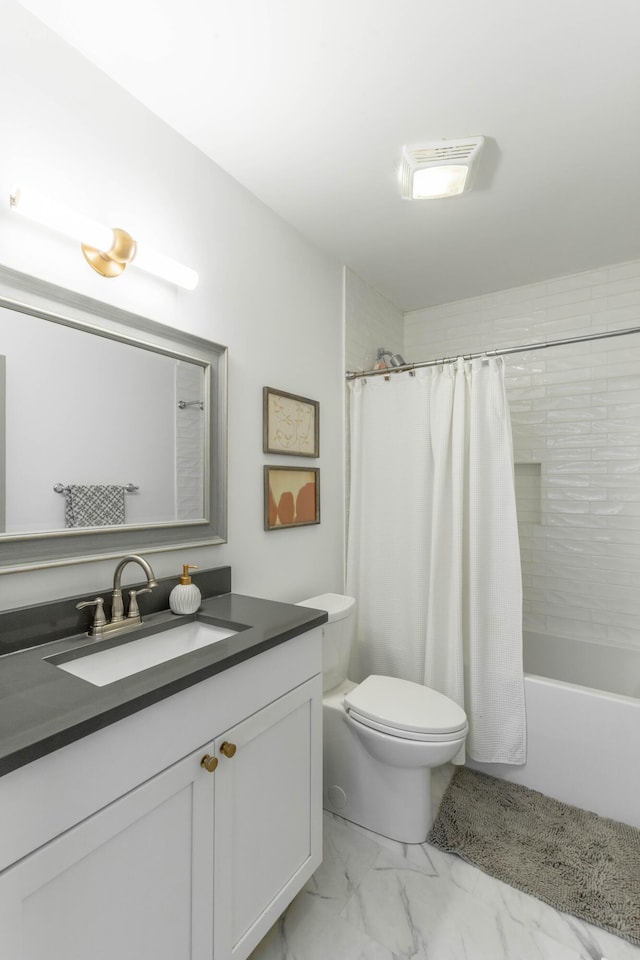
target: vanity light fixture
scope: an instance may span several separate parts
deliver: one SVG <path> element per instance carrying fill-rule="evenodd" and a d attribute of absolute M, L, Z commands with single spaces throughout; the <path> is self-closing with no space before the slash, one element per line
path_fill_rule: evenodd
<path fill-rule="evenodd" d="M 484 137 L 469 138 L 431 142 L 419 147 L 404 147 L 400 175 L 402 198 L 410 200 L 439 199 L 458 195 L 470 189 L 480 152 L 484 143 Z"/>
<path fill-rule="evenodd" d="M 91 267 L 103 277 L 119 277 L 134 260 L 136 267 L 192 291 L 199 281 L 197 272 L 136 242 L 130 234 L 121 228 L 111 228 L 33 191 L 17 187 L 10 195 L 10 208 L 35 222 L 79 241 L 85 258 Z"/>

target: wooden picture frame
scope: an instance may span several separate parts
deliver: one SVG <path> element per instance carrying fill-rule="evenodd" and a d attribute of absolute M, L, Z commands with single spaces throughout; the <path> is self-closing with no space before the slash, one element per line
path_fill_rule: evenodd
<path fill-rule="evenodd" d="M 278 454 L 315 458 L 319 457 L 319 402 L 269 387 L 263 387 L 263 453 Z"/>
<path fill-rule="evenodd" d="M 264 530 L 269 531 L 320 523 L 320 468 L 264 465 Z"/>

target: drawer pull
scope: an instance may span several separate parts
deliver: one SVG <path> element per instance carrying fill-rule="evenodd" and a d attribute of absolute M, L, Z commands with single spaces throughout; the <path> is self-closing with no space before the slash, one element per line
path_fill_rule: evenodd
<path fill-rule="evenodd" d="M 210 773 L 214 772 L 219 762 L 217 758 L 212 756 L 208 754 L 205 754 L 200 761 L 200 765 Z"/>
<path fill-rule="evenodd" d="M 227 758 L 231 758 L 235 755 L 236 751 L 236 745 L 228 741 L 224 741 L 221 746 L 220 750 Z"/>

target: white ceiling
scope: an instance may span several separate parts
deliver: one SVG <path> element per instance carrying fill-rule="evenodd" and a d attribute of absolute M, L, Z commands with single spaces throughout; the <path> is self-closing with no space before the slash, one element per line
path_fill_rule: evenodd
<path fill-rule="evenodd" d="M 20 0 L 27 8 L 248 188 L 310 240 L 337 257 L 404 310 L 417 308 L 640 257 L 640 6 L 636 0 L 445 0 L 139 0 L 114 0 L 100 9 L 86 0 Z M 410 202 L 399 199 L 398 171 L 403 144 L 478 135 L 488 138 L 473 192 L 449 200 Z"/>

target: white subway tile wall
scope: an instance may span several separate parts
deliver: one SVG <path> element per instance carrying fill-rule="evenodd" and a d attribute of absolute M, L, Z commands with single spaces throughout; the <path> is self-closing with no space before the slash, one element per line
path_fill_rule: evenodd
<path fill-rule="evenodd" d="M 203 428 L 205 413 L 196 405 L 180 410 L 176 404 L 176 515 L 178 520 L 191 520 L 201 518 L 204 514 L 203 492 L 204 486 L 204 433 Z M 176 388 L 177 400 L 182 399 L 188 402 L 203 400 L 203 373 L 200 367 L 192 363 L 176 361 Z"/>
<path fill-rule="evenodd" d="M 373 368 L 377 348 L 382 346 L 396 353 L 404 353 L 404 324 L 402 311 L 347 268 L 345 272 L 345 298 L 346 338 L 345 349 L 346 369 L 351 370 L 364 370 Z"/>
<path fill-rule="evenodd" d="M 621 646 L 640 647 L 640 333 L 621 337 L 505 356 L 507 387 L 512 419 L 524 590 L 525 628 L 535 632 Z M 639 260 L 405 314 L 405 357 L 410 362 L 640 326 L 640 264 Z"/>

